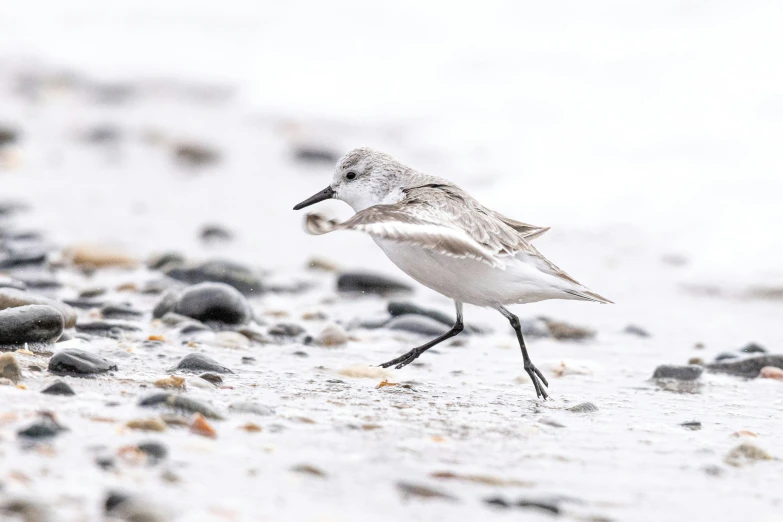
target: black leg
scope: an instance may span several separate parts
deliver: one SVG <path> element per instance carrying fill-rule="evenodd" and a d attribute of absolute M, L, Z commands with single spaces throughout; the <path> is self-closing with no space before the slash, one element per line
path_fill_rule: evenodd
<path fill-rule="evenodd" d="M 456 324 L 447 332 L 435 339 L 423 345 L 413 349 L 405 354 L 397 358 L 379 365 L 385 369 L 396 364 L 395 369 L 399 369 L 409 364 L 427 350 L 440 343 L 448 339 L 457 335 L 464 330 L 462 307 L 462 303 L 455 301 L 457 316 Z"/>
<path fill-rule="evenodd" d="M 509 311 L 504 306 L 499 306 L 498 309 L 510 322 L 515 331 L 521 348 L 525 370 L 531 379 L 533 383 L 538 397 L 548 398 L 548 394 L 543 387 L 548 387 L 548 383 L 546 379 L 542 374 L 533 364 L 528 354 L 521 330 L 521 326 L 518 317 Z"/>

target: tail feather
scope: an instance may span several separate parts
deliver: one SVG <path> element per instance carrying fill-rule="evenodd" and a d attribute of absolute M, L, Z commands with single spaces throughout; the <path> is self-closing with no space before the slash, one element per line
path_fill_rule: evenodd
<path fill-rule="evenodd" d="M 564 292 L 575 297 L 579 299 L 596 302 L 603 304 L 614 304 L 612 301 L 596 293 L 586 289 L 584 290 L 577 290 L 567 289 L 569 290 L 564 290 Z"/>

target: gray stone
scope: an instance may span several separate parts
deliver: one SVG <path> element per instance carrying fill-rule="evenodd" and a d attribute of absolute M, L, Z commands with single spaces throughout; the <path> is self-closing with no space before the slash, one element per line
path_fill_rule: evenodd
<path fill-rule="evenodd" d="M 348 272 L 339 276 L 337 283 L 337 290 L 343 292 L 352 292 L 378 294 L 383 295 L 398 292 L 409 292 L 413 289 L 408 285 L 382 275 L 366 272 Z"/>
<path fill-rule="evenodd" d="M 193 372 L 195 373 L 206 372 L 210 372 L 224 374 L 234 372 L 228 368 L 223 366 L 213 359 L 200 353 L 191 353 L 182 358 L 177 365 L 177 366 L 169 371 Z"/>
<path fill-rule="evenodd" d="M 143 407 L 167 407 L 175 411 L 191 413 L 200 413 L 205 417 L 218 420 L 222 420 L 223 416 L 210 406 L 188 397 L 166 393 L 156 393 L 142 399 L 138 404 Z"/>
<path fill-rule="evenodd" d="M 683 381 L 692 381 L 697 379 L 702 375 L 704 368 L 697 365 L 687 365 L 683 366 L 669 365 L 660 365 L 654 370 L 653 379 L 673 379 Z"/>
<path fill-rule="evenodd" d="M 27 305 L 0 311 L 0 350 L 9 349 L 16 349 L 27 344 L 34 349 L 41 345 L 54 343 L 63 334 L 64 322 L 63 316 L 56 308 L 46 305 Z"/>
<path fill-rule="evenodd" d="M 585 402 L 576 405 L 567 409 L 568 411 L 576 413 L 590 413 L 598 411 L 600 409 L 596 405 L 590 402 Z"/>
<path fill-rule="evenodd" d="M 103 373 L 113 370 L 117 370 L 117 366 L 106 359 L 96 354 L 84 351 L 79 349 L 69 348 L 60 351 L 54 354 L 50 360 L 48 369 L 51 373 L 75 375 L 79 376 L 92 374 Z"/>
<path fill-rule="evenodd" d="M 733 375 L 748 378 L 753 378 L 758 377 L 759 373 L 764 366 L 771 366 L 783 369 L 783 355 L 759 355 L 736 360 L 718 362 L 706 365 L 707 372 Z"/>
<path fill-rule="evenodd" d="M 161 317 L 169 311 L 192 318 L 205 323 L 218 323 L 228 325 L 235 325 L 244 324 L 250 321 L 252 311 L 249 304 L 245 298 L 238 290 L 224 283 L 200 283 L 186 289 L 175 299 L 172 294 L 167 294 L 156 306 L 153 312 L 154 317 Z"/>
<path fill-rule="evenodd" d="M 387 323 L 385 327 L 391 330 L 404 331 L 433 337 L 441 335 L 448 331 L 450 327 L 445 325 L 441 322 L 426 316 L 408 314 L 396 317 Z"/>
<path fill-rule="evenodd" d="M 61 302 L 50 299 L 46 297 L 33 294 L 13 288 L 0 288 L 0 310 L 19 307 L 29 305 L 47 305 L 56 308 L 62 315 L 64 319 L 64 328 L 70 328 L 76 324 L 77 318 L 76 311 L 71 307 Z"/>
<path fill-rule="evenodd" d="M 50 395 L 71 396 L 76 395 L 70 385 L 62 381 L 57 381 L 41 391 L 41 393 Z"/>
<path fill-rule="evenodd" d="M 213 260 L 194 266 L 171 266 L 163 271 L 169 277 L 190 284 L 195 284 L 207 282 L 223 283 L 233 287 L 245 295 L 256 295 L 264 292 L 264 288 L 261 279 L 254 271 L 245 266 L 233 262 L 221 260 Z"/>

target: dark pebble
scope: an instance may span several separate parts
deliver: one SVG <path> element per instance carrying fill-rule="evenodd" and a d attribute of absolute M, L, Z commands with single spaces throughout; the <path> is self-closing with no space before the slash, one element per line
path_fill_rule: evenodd
<path fill-rule="evenodd" d="M 218 420 L 222 420 L 223 416 L 210 406 L 184 396 L 167 393 L 157 393 L 143 398 L 139 403 L 140 406 L 147 407 L 168 407 L 174 410 L 189 413 L 200 413 L 205 417 Z"/>
<path fill-rule="evenodd" d="M 312 163 L 319 163 L 331 165 L 335 164 L 339 158 L 339 155 L 333 151 L 324 148 L 308 147 L 297 147 L 294 152 L 294 156 L 297 161 Z"/>
<path fill-rule="evenodd" d="M 90 309 L 102 307 L 104 305 L 103 301 L 98 300 L 94 299 L 79 298 L 75 299 L 65 299 L 63 302 L 67 305 L 77 309 L 90 310 Z"/>
<path fill-rule="evenodd" d="M 251 317 L 250 305 L 242 294 L 234 288 L 224 283 L 200 283 L 185 289 L 179 296 L 173 306 L 173 312 L 207 323 L 220 323 L 230 325 L 235 325 L 247 323 Z M 165 308 L 160 305 L 163 303 L 170 304 L 170 298 L 166 295 L 154 310 L 155 317 L 161 317 L 160 312 Z"/>
<path fill-rule="evenodd" d="M 413 303 L 409 302 L 391 301 L 386 308 L 392 317 L 397 317 L 405 315 L 417 315 L 427 317 L 439 322 L 444 325 L 451 328 L 456 321 L 456 317 L 434 310 L 423 308 Z M 469 325 L 465 325 L 465 329 L 464 333 L 483 333 L 482 329 Z"/>
<path fill-rule="evenodd" d="M 758 344 L 754 343 L 750 343 L 743 348 L 739 351 L 748 354 L 763 354 L 769 352 L 765 348 Z"/>
<path fill-rule="evenodd" d="M 366 272 L 351 272 L 340 275 L 337 282 L 337 290 L 343 292 L 353 292 L 370 293 L 383 295 L 389 293 L 405 291 L 408 292 L 413 289 L 408 285 L 382 275 Z"/>
<path fill-rule="evenodd" d="M 385 325 L 386 328 L 391 330 L 404 331 L 429 336 L 437 336 L 441 335 L 450 329 L 442 323 L 429 317 L 409 314 L 400 316 L 394 318 Z"/>
<path fill-rule="evenodd" d="M 106 319 L 134 319 L 142 317 L 143 313 L 140 311 L 135 309 L 131 306 L 126 304 L 106 304 L 101 309 L 102 316 Z"/>
<path fill-rule="evenodd" d="M 165 267 L 170 266 L 183 265 L 186 260 L 184 256 L 175 252 L 168 252 L 154 256 L 148 260 L 147 267 L 152 270 L 159 270 Z"/>
<path fill-rule="evenodd" d="M 20 134 L 16 129 L 8 127 L 0 127 L 0 147 L 17 142 L 19 138 Z"/>
<path fill-rule="evenodd" d="M 66 383 L 62 381 L 57 381 L 52 384 L 40 392 L 44 394 L 66 396 L 72 396 L 76 394 L 71 387 Z"/>
<path fill-rule="evenodd" d="M 4 254 L 0 252 L 0 268 L 5 270 L 44 264 L 47 259 L 47 255 L 46 251 L 36 248 L 32 249 L 27 249 L 19 251 L 8 252 Z"/>
<path fill-rule="evenodd" d="M 55 274 L 45 273 L 32 273 L 18 274 L 17 276 L 21 282 L 26 285 L 28 289 L 41 290 L 53 290 L 62 288 L 62 283 L 57 278 Z"/>
<path fill-rule="evenodd" d="M 23 347 L 27 343 L 31 345 L 37 345 L 53 343 L 61 336 L 64 328 L 64 322 L 62 314 L 56 309 L 50 306 L 42 305 L 28 305 L 0 311 L 0 350 Z"/>
<path fill-rule="evenodd" d="M 576 405 L 567 409 L 568 411 L 576 413 L 589 413 L 598 411 L 600 409 L 596 405 L 590 402 L 585 402 Z"/>
<path fill-rule="evenodd" d="M 301 326 L 297 324 L 291 323 L 281 323 L 271 327 L 268 332 L 271 335 L 285 337 L 295 337 L 306 333 L 306 330 Z"/>
<path fill-rule="evenodd" d="M 48 370 L 53 373 L 76 375 L 85 375 L 103 373 L 112 370 L 117 370 L 117 366 L 106 359 L 98 355 L 78 349 L 64 349 L 54 354 L 49 362 Z"/>
<path fill-rule="evenodd" d="M 200 353 L 191 353 L 182 358 L 176 366 L 170 371 L 205 372 L 210 372 L 224 374 L 234 372 L 228 368 L 223 366 L 213 359 Z"/>
<path fill-rule="evenodd" d="M 96 321 L 87 323 L 80 323 L 75 326 L 76 332 L 97 336 L 118 339 L 124 337 L 127 333 L 140 332 L 141 328 L 135 325 L 120 321 Z"/>
<path fill-rule="evenodd" d="M 687 429 L 694 431 L 700 430 L 702 427 L 702 425 L 700 421 L 687 421 L 682 423 L 679 425 Z"/>
<path fill-rule="evenodd" d="M 235 288 L 245 295 L 254 295 L 262 293 L 264 289 L 261 279 L 249 268 L 233 262 L 220 260 L 212 260 L 193 267 L 183 266 L 173 266 L 166 268 L 163 272 L 169 277 L 190 284 L 196 284 L 204 282 L 211 282 L 224 283 Z"/>
<path fill-rule="evenodd" d="M 168 455 L 168 451 L 166 447 L 162 444 L 157 442 L 146 442 L 138 445 L 138 448 L 148 456 L 151 462 L 158 462 L 165 459 Z"/>
<path fill-rule="evenodd" d="M 47 305 L 55 308 L 63 315 L 65 328 L 73 327 L 76 323 L 77 319 L 76 311 L 71 307 L 64 303 L 50 299 L 46 297 L 26 292 L 13 288 L 0 288 L 0 310 L 28 305 Z"/>
<path fill-rule="evenodd" d="M 697 379 L 702 375 L 704 368 L 700 366 L 694 365 L 679 366 L 671 365 L 660 365 L 655 369 L 652 379 L 673 379 L 683 381 L 692 381 Z"/>
<path fill-rule="evenodd" d="M 221 158 L 221 154 L 217 149 L 204 144 L 194 143 L 181 143 L 175 146 L 174 151 L 175 157 L 178 163 L 184 166 L 192 168 L 213 165 L 219 162 Z"/>
<path fill-rule="evenodd" d="M 229 230 L 221 225 L 212 224 L 203 226 L 199 232 L 199 236 L 201 240 L 208 243 L 223 242 L 231 241 L 234 237 L 233 233 Z"/>
<path fill-rule="evenodd" d="M 748 378 L 753 378 L 758 377 L 760 370 L 766 366 L 771 366 L 783 369 L 783 355 L 759 355 L 736 360 L 722 362 L 718 362 L 706 365 L 707 372 L 726 374 Z"/>
<path fill-rule="evenodd" d="M 123 493 L 115 492 L 110 492 L 107 496 L 104 502 L 104 509 L 106 514 L 110 514 L 118 507 L 125 502 L 131 497 Z"/>
<path fill-rule="evenodd" d="M 213 373 L 204 373 L 199 376 L 200 378 L 207 381 L 216 386 L 218 386 L 223 383 L 222 377 Z"/>
<path fill-rule="evenodd" d="M 719 354 L 719 355 L 715 357 L 714 361 L 717 362 L 734 359 L 738 359 L 739 355 L 735 353 L 725 352 Z"/>
<path fill-rule="evenodd" d="M 636 325 L 631 324 L 627 326 L 623 331 L 624 334 L 632 335 L 643 338 L 648 338 L 652 336 L 644 329 Z"/>
<path fill-rule="evenodd" d="M 59 424 L 49 415 L 41 415 L 39 419 L 27 427 L 17 432 L 19 437 L 31 439 L 44 439 L 54 437 L 63 431 L 67 431 L 68 430 Z"/>

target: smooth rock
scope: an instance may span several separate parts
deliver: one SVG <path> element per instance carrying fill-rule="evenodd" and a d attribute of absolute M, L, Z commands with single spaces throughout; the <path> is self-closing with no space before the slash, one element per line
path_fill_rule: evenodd
<path fill-rule="evenodd" d="M 186 142 L 175 145 L 174 150 L 175 158 L 180 165 L 191 168 L 195 168 L 209 166 L 218 163 L 221 159 L 221 154 L 216 148 L 202 143 Z"/>
<path fill-rule="evenodd" d="M 438 336 L 443 334 L 450 329 L 450 326 L 446 326 L 441 322 L 426 316 L 408 314 L 395 317 L 385 325 L 385 328 L 392 330 L 409 332 L 432 337 Z"/>
<path fill-rule="evenodd" d="M 22 373 L 21 368 L 13 353 L 2 353 L 0 356 L 0 378 L 4 378 L 8 379 L 14 383 L 18 383 L 22 378 Z"/>
<path fill-rule="evenodd" d="M 64 327 L 64 318 L 58 309 L 47 305 L 27 305 L 8 309 L 0 310 L 0 350 L 21 348 L 26 344 L 34 348 L 41 345 L 54 343 L 62 335 Z"/>
<path fill-rule="evenodd" d="M 155 255 L 148 259 L 147 266 L 150 270 L 159 270 L 167 267 L 184 265 L 186 261 L 185 257 L 181 254 L 176 252 L 168 252 Z"/>
<path fill-rule="evenodd" d="M 644 329 L 636 325 L 630 324 L 622 332 L 629 335 L 632 335 L 643 338 L 648 338 L 652 336 Z"/>
<path fill-rule="evenodd" d="M 104 319 L 117 319 L 130 320 L 139 318 L 143 316 L 142 312 L 127 304 L 114 304 L 110 303 L 105 305 L 101 309 L 101 313 Z"/>
<path fill-rule="evenodd" d="M 576 413 L 589 413 L 598 411 L 600 409 L 596 405 L 590 402 L 585 402 L 576 405 L 567 409 L 568 411 Z"/>
<path fill-rule="evenodd" d="M 320 163 L 330 166 L 336 163 L 340 156 L 335 152 L 325 148 L 310 146 L 300 146 L 295 148 L 294 153 L 294 157 L 297 161 L 309 163 Z"/>
<path fill-rule="evenodd" d="M 61 431 L 67 431 L 67 429 L 60 425 L 51 414 L 42 414 L 34 423 L 23 429 L 17 432 L 19 437 L 30 439 L 44 439 L 51 438 L 58 435 Z"/>
<path fill-rule="evenodd" d="M 51 373 L 79 375 L 85 375 L 101 373 L 117 370 L 117 366 L 111 362 L 99 355 L 82 350 L 73 348 L 68 348 L 55 353 L 50 360 L 48 368 Z"/>
<path fill-rule="evenodd" d="M 706 365 L 707 372 L 733 375 L 748 378 L 753 378 L 758 377 L 762 368 L 769 366 L 783 369 L 783 355 L 759 355 L 736 360 L 722 362 L 718 362 Z"/>
<path fill-rule="evenodd" d="M 701 429 L 703 424 L 699 421 L 687 421 L 680 424 L 680 426 L 681 426 L 692 431 L 702 430 Z"/>
<path fill-rule="evenodd" d="M 207 225 L 204 225 L 199 232 L 199 236 L 202 241 L 209 243 L 227 242 L 232 240 L 234 236 L 232 232 L 223 226 L 215 224 L 211 224 Z"/>
<path fill-rule="evenodd" d="M 408 292 L 412 291 L 412 287 L 396 280 L 378 274 L 367 272 L 348 272 L 339 276 L 337 283 L 337 290 L 343 292 L 355 292 L 376 294 L 383 295 L 396 292 Z"/>
<path fill-rule="evenodd" d="M 75 328 L 77 332 L 108 338 L 119 339 L 130 333 L 139 332 L 142 330 L 139 326 L 121 321 L 93 321 L 95 322 L 81 323 L 77 324 Z"/>
<path fill-rule="evenodd" d="M 204 373 L 199 375 L 199 379 L 216 386 L 222 385 L 223 381 L 222 377 L 213 373 Z"/>
<path fill-rule="evenodd" d="M 187 288 L 175 300 L 168 294 L 160 301 L 153 312 L 155 317 L 160 317 L 167 312 L 170 305 L 175 313 L 189 317 L 205 323 L 217 323 L 229 325 L 245 324 L 251 319 L 252 311 L 246 299 L 238 290 L 224 283 L 200 283 Z"/>
<path fill-rule="evenodd" d="M 693 365 L 680 366 L 672 365 L 660 365 L 655 369 L 652 379 L 673 379 L 683 381 L 692 381 L 698 379 L 702 374 L 704 370 L 703 366 Z"/>
<path fill-rule="evenodd" d="M 138 266 L 139 261 L 122 250 L 118 248 L 104 245 L 92 245 L 86 244 L 72 247 L 65 250 L 64 257 L 70 261 L 74 265 L 85 268 L 106 268 L 110 267 L 129 268 Z"/>
<path fill-rule="evenodd" d="M 269 416 L 274 415 L 275 409 L 271 407 L 253 402 L 237 402 L 229 405 L 229 409 L 232 411 L 242 413 L 250 413 L 262 416 Z"/>
<path fill-rule="evenodd" d="M 756 343 L 750 343 L 738 351 L 750 354 L 754 354 L 754 353 L 758 354 L 769 353 L 766 349 L 760 345 Z"/>
<path fill-rule="evenodd" d="M 152 463 L 155 463 L 165 459 L 168 455 L 168 451 L 165 445 L 157 442 L 146 442 L 138 444 L 138 449 L 147 455 L 149 459 Z"/>
<path fill-rule="evenodd" d="M 558 340 L 574 340 L 578 341 L 595 338 L 596 332 L 589 328 L 574 325 L 561 321 L 554 320 L 544 317 L 539 318 L 546 323 L 552 337 Z"/>
<path fill-rule="evenodd" d="M 339 346 L 347 343 L 349 339 L 344 329 L 339 325 L 335 323 L 331 323 L 326 325 L 322 331 L 318 335 L 315 339 L 317 344 L 328 347 Z"/>
<path fill-rule="evenodd" d="M 306 333 L 305 328 L 300 325 L 293 323 L 279 323 L 269 328 L 268 333 L 271 335 L 283 337 L 295 337 Z"/>
<path fill-rule="evenodd" d="M 142 399 L 139 403 L 140 406 L 147 407 L 168 407 L 176 411 L 180 411 L 190 413 L 199 413 L 208 418 L 222 420 L 224 417 L 213 408 L 196 400 L 184 396 L 167 393 L 156 393 Z"/>
<path fill-rule="evenodd" d="M 66 396 L 71 396 L 76 395 L 70 385 L 62 381 L 57 381 L 40 391 L 44 394 Z"/>
<path fill-rule="evenodd" d="M 771 366 L 765 366 L 760 370 L 759 377 L 764 378 L 773 379 L 783 381 L 783 369 L 777 367 Z"/>
<path fill-rule="evenodd" d="M 176 371 L 200 373 L 201 372 L 210 372 L 222 374 L 230 373 L 234 373 L 232 370 L 220 364 L 212 358 L 200 353 L 191 353 L 182 358 L 174 368 L 168 371 Z"/>
<path fill-rule="evenodd" d="M 39 248 L 31 248 L 22 250 L 16 250 L 4 253 L 0 252 L 0 269 L 5 270 L 44 264 L 47 259 L 47 252 Z"/>
<path fill-rule="evenodd" d="M 46 297 L 33 294 L 12 288 L 0 288 L 0 310 L 19 307 L 27 305 L 47 305 L 56 308 L 62 315 L 64 319 L 64 328 L 71 328 L 76 324 L 77 316 L 76 310 L 64 303 L 50 299 Z"/>
<path fill-rule="evenodd" d="M 261 279 L 248 267 L 233 262 L 221 260 L 211 260 L 195 266 L 171 266 L 163 271 L 169 277 L 190 284 L 195 284 L 207 282 L 223 283 L 233 287 L 245 295 L 254 295 L 262 293 L 264 289 Z"/>
<path fill-rule="evenodd" d="M 773 460 L 773 458 L 768 452 L 749 442 L 745 442 L 732 449 L 724 458 L 724 462 L 729 465 L 736 467 L 739 467 L 759 461 L 769 460 Z"/>

